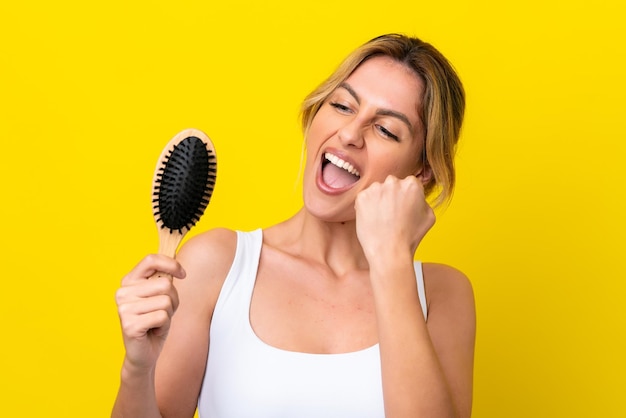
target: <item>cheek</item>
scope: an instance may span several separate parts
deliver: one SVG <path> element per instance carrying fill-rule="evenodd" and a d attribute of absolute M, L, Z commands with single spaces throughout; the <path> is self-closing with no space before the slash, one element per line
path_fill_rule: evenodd
<path fill-rule="evenodd" d="M 310 137 L 318 137 L 323 131 L 325 126 L 324 121 L 325 119 L 323 114 L 325 110 L 320 109 L 313 119 L 309 128 L 308 135 Z"/>
<path fill-rule="evenodd" d="M 333 135 L 340 127 L 343 120 L 330 106 L 325 104 L 318 111 L 314 117 L 309 128 L 308 136 L 309 136 L 313 139 L 324 140 Z"/>
<path fill-rule="evenodd" d="M 312 123 L 307 132 L 305 138 L 305 142 L 307 154 L 309 157 L 313 151 L 315 153 L 315 149 L 319 146 L 321 135 L 319 128 L 315 123 Z"/>
<path fill-rule="evenodd" d="M 315 169 L 316 165 L 316 161 L 319 157 L 319 153 L 322 142 L 322 135 L 316 127 L 312 124 L 309 129 L 307 133 L 305 138 L 305 142 L 304 169 L 304 175 L 312 175 Z"/>
<path fill-rule="evenodd" d="M 331 119 L 324 114 L 324 109 L 320 109 L 318 113 L 314 118 L 309 128 L 305 138 L 307 156 L 307 160 L 315 159 L 317 156 L 322 146 L 327 140 L 333 136 L 336 131 L 336 127 L 334 127 Z"/>
<path fill-rule="evenodd" d="M 406 151 L 403 155 L 400 164 L 399 162 L 400 169 L 405 173 L 405 176 L 414 175 L 419 172 L 422 166 L 422 152 L 421 147 L 417 146 L 412 146 L 410 150 Z"/>
<path fill-rule="evenodd" d="M 376 167 L 374 171 L 378 174 L 375 180 L 378 181 L 384 181 L 389 174 L 400 178 L 404 178 L 408 176 L 413 175 L 419 171 L 420 163 L 417 153 L 412 150 L 408 151 L 406 150 L 402 152 L 386 152 L 378 153 L 374 152 L 371 154 Z"/>
<path fill-rule="evenodd" d="M 413 155 L 411 160 L 407 161 L 405 165 L 404 166 L 404 170 L 407 174 L 408 175 L 414 175 L 418 172 L 420 171 L 422 165 L 421 161 L 421 157 L 418 155 Z"/>

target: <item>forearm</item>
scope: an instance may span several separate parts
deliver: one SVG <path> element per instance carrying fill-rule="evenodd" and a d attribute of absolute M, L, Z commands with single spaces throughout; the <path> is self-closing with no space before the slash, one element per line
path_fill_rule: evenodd
<path fill-rule="evenodd" d="M 163 418 L 157 405 L 156 398 L 154 376 L 154 370 L 145 372 L 141 372 L 130 370 L 125 364 L 121 373 L 121 381 L 116 401 L 111 416 L 114 418 Z"/>
<path fill-rule="evenodd" d="M 389 418 L 410 416 L 434 418 L 439 417 L 457 417 L 452 397 L 438 358 L 427 329 L 417 291 L 412 255 L 408 254 L 402 256 L 376 258 L 380 261 L 369 265 L 376 306 L 386 416 Z"/>

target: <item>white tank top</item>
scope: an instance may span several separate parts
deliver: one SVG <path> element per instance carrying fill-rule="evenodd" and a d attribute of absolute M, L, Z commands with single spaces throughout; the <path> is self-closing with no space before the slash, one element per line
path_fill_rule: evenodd
<path fill-rule="evenodd" d="M 207 365 L 197 409 L 201 418 L 380 418 L 384 417 L 381 370 L 378 344 L 355 352 L 335 354 L 312 354 L 282 350 L 266 344 L 255 335 L 249 320 L 249 308 L 256 278 L 262 244 L 262 229 L 251 232 L 237 232 L 238 241 L 233 263 L 221 290 L 213 315 L 210 332 L 210 345 Z M 426 318 L 427 314 L 421 263 L 416 262 L 415 267 L 420 301 Z"/>

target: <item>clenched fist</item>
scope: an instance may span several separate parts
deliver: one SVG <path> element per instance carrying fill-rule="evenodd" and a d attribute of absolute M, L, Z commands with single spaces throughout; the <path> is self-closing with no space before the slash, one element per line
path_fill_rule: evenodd
<path fill-rule="evenodd" d="M 137 369 L 148 370 L 154 367 L 161 351 L 167 335 L 172 317 L 178 306 L 179 301 L 177 292 L 172 282 L 172 277 L 184 278 L 185 273 L 180 264 L 173 259 L 162 255 L 148 255 L 133 270 L 126 275 L 122 281 L 122 287 L 117 291 L 116 298 L 126 351 L 126 365 Z M 156 275 L 157 272 L 166 273 Z"/>
<path fill-rule="evenodd" d="M 425 197 L 424 189 L 419 177 L 410 176 L 402 179 L 389 175 L 383 183 L 374 183 L 358 194 L 355 204 L 357 236 L 368 260 L 387 255 L 408 254 L 412 257 L 422 239 L 435 222 L 435 216 Z"/>

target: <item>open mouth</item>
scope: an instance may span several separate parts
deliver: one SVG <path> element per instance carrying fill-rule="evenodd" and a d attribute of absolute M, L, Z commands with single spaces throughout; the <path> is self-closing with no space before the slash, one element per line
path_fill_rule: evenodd
<path fill-rule="evenodd" d="M 342 189 L 351 186 L 359 180 L 360 174 L 358 170 L 350 163 L 345 161 L 333 154 L 326 152 L 322 162 L 322 179 L 326 185 L 334 189 Z"/>

